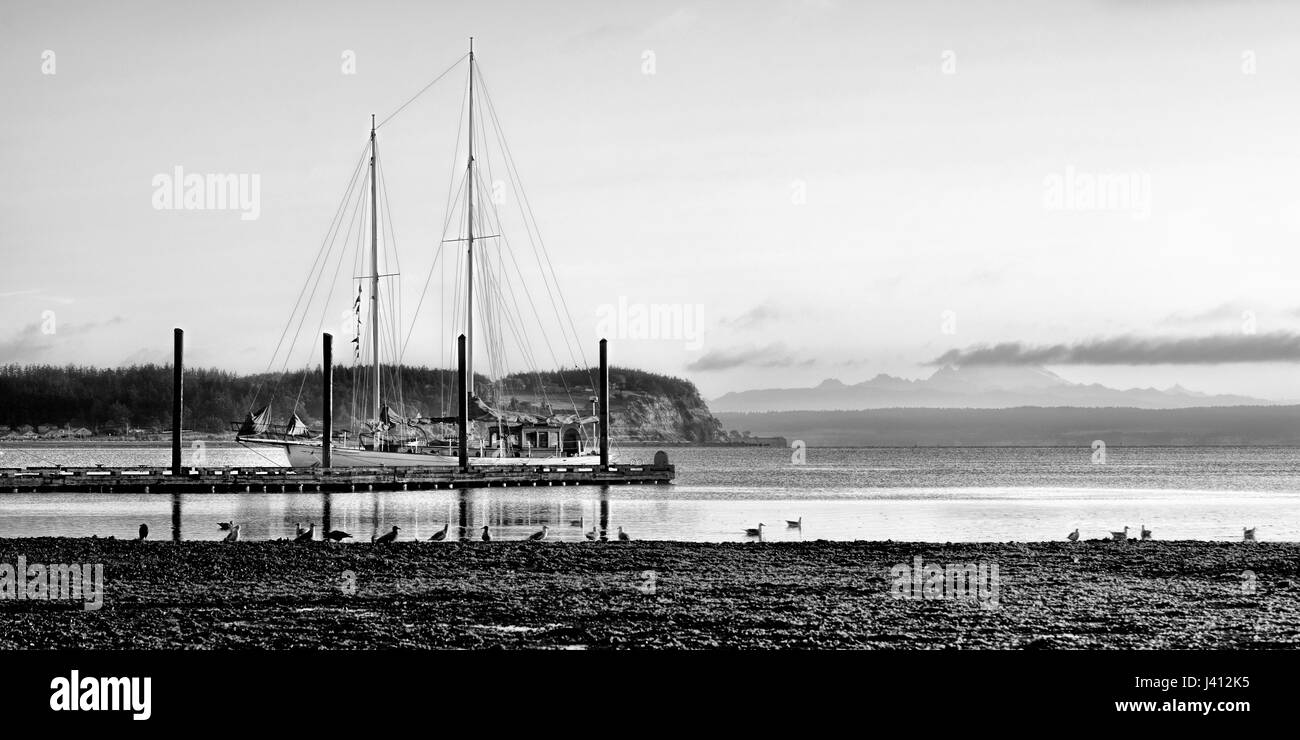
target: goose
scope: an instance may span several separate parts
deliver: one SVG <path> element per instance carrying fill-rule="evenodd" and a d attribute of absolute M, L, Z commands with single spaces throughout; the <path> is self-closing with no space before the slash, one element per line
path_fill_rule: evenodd
<path fill-rule="evenodd" d="M 594 541 L 598 539 L 598 532 L 596 527 L 593 527 L 593 529 L 584 533 L 585 538 L 589 541 Z"/>
<path fill-rule="evenodd" d="M 339 542 L 344 539 L 353 538 L 350 534 L 340 530 L 334 530 L 324 534 L 324 539 L 335 542 Z"/>
<path fill-rule="evenodd" d="M 492 539 L 489 526 L 484 525 L 482 528 L 481 540 L 485 542 L 490 542 Z"/>
<path fill-rule="evenodd" d="M 1250 542 L 1256 541 L 1256 528 L 1251 528 L 1247 529 L 1243 528 L 1243 541 Z"/>
<path fill-rule="evenodd" d="M 630 536 L 624 532 L 623 526 L 620 526 L 618 530 L 618 535 L 619 541 L 627 542 L 631 540 Z"/>
<path fill-rule="evenodd" d="M 1144 541 L 1146 540 L 1150 540 L 1152 535 L 1152 531 L 1146 528 L 1144 524 L 1140 526 L 1140 539 Z"/>
<path fill-rule="evenodd" d="M 802 517 L 800 516 L 798 520 L 786 520 L 787 528 L 802 528 Z"/>
<path fill-rule="evenodd" d="M 745 531 L 746 535 L 751 537 L 762 536 L 762 528 L 766 525 L 760 522 L 757 528 L 747 528 Z"/>
<path fill-rule="evenodd" d="M 379 537 L 375 540 L 376 544 L 389 544 L 395 541 L 401 528 L 395 525 L 391 528 L 391 531 Z"/>
<path fill-rule="evenodd" d="M 296 528 L 295 537 L 299 537 L 306 531 L 301 526 L 300 522 L 296 522 L 295 525 Z"/>
<path fill-rule="evenodd" d="M 1127 542 L 1129 526 L 1125 526 L 1124 530 L 1119 532 L 1111 532 L 1113 542 Z"/>
<path fill-rule="evenodd" d="M 142 523 L 139 528 L 139 540 L 143 541 L 147 538 L 149 530 L 148 529 L 147 524 Z"/>
<path fill-rule="evenodd" d="M 315 524 L 311 522 L 309 529 L 303 531 L 299 526 L 299 534 L 295 537 L 294 542 L 308 542 L 314 539 Z"/>
<path fill-rule="evenodd" d="M 218 522 L 218 529 L 221 531 L 230 531 L 234 521 L 228 521 L 226 522 Z"/>
<path fill-rule="evenodd" d="M 572 526 L 581 528 L 585 527 L 585 517 L 581 517 L 577 520 L 569 520 L 569 526 Z"/>
<path fill-rule="evenodd" d="M 240 531 L 241 525 L 233 524 L 229 533 L 225 537 L 223 541 L 226 542 L 238 542 L 240 538 Z"/>
<path fill-rule="evenodd" d="M 1079 538 L 1079 532 L 1078 528 L 1077 528 L 1068 535 L 1067 534 L 1067 539 L 1072 542 L 1077 542 Z"/>
<path fill-rule="evenodd" d="M 449 522 L 443 525 L 445 526 L 440 531 L 436 532 L 430 537 L 430 541 L 444 541 L 447 535 L 449 527 Z"/>
<path fill-rule="evenodd" d="M 549 528 L 547 525 L 543 525 L 542 530 L 533 534 L 529 536 L 528 541 L 541 541 L 545 539 Z"/>

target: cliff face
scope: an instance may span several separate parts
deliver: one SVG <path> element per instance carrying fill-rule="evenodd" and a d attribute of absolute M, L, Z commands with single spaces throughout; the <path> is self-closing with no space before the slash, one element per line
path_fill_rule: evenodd
<path fill-rule="evenodd" d="M 622 442 L 645 441 L 688 442 L 714 441 L 722 431 L 720 422 L 714 418 L 698 392 L 668 396 L 637 391 L 622 391 L 612 394 L 610 414 L 612 418 L 611 431 L 614 440 Z"/>

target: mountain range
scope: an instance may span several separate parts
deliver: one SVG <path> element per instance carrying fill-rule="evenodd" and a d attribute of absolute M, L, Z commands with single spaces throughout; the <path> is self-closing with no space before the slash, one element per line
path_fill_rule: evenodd
<path fill-rule="evenodd" d="M 1176 385 L 1163 389 L 1151 388 L 1115 389 L 1099 384 L 1073 383 L 1042 367 L 1022 366 L 958 366 L 945 365 L 926 378 L 912 380 L 883 374 L 853 385 L 829 378 L 815 387 L 762 389 L 727 393 L 709 402 L 710 409 L 716 412 L 743 412 L 817 410 L 856 410 L 890 408 L 952 408 L 995 409 L 1031 406 L 1052 407 L 1169 409 L 1253 405 L 1272 405 L 1278 402 L 1238 395 L 1213 395 L 1195 392 Z"/>

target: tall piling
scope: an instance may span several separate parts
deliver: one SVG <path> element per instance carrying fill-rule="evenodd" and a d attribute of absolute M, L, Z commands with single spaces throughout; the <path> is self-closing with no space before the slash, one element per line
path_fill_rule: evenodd
<path fill-rule="evenodd" d="M 331 467 L 331 449 L 333 428 L 332 411 L 333 384 L 332 337 L 331 333 L 323 333 L 323 358 L 322 421 L 322 467 L 327 469 Z"/>
<path fill-rule="evenodd" d="M 468 424 L 469 404 L 467 378 L 466 336 L 462 333 L 458 339 L 458 378 L 457 382 L 459 403 L 457 420 L 459 441 L 458 454 L 458 462 L 463 472 L 468 472 Z"/>
<path fill-rule="evenodd" d="M 607 348 L 607 339 L 601 338 L 599 345 L 599 406 L 598 415 L 600 454 L 600 464 L 602 469 L 608 469 L 609 463 L 609 427 L 610 423 L 609 406 L 609 382 Z"/>
<path fill-rule="evenodd" d="M 174 328 L 174 367 L 172 417 L 172 476 L 181 476 L 182 413 L 183 407 L 183 351 L 184 333 L 181 328 Z"/>

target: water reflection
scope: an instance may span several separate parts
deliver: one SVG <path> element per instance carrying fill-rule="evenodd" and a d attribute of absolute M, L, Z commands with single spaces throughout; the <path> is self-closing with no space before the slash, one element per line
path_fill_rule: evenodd
<path fill-rule="evenodd" d="M 351 532 L 362 543 L 399 525 L 401 540 L 424 539 L 448 526 L 449 541 L 477 541 L 482 526 L 490 526 L 494 541 L 523 540 L 547 526 L 549 540 L 582 542 L 592 530 L 600 541 L 612 540 L 621 524 L 633 538 L 703 541 L 745 541 L 744 529 L 766 521 L 765 540 L 1027 541 L 1059 540 L 1078 526 L 1084 539 L 1104 537 L 1110 531 L 1146 523 L 1157 539 L 1240 540 L 1242 527 L 1260 525 L 1259 538 L 1266 541 L 1300 540 L 1300 494 L 1277 492 L 1208 492 L 1156 490 L 1101 491 L 1048 489 L 943 489 L 872 492 L 869 498 L 817 497 L 781 498 L 700 498 L 665 487 L 581 486 L 558 488 L 485 488 L 420 492 L 169 494 L 0 494 L 0 537 L 64 536 L 134 538 L 142 521 L 163 538 L 169 518 L 173 539 L 216 541 L 225 537 L 217 522 L 241 524 L 241 540 L 293 539 L 298 524 L 320 523 L 317 540 L 332 530 Z M 803 517 L 802 528 L 785 528 L 781 523 Z"/>

